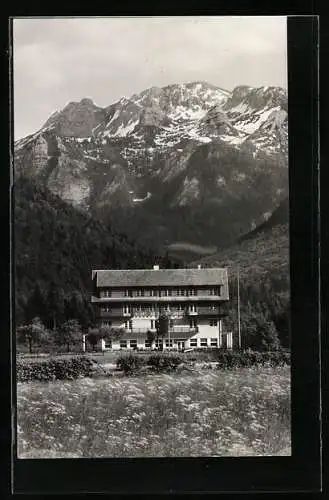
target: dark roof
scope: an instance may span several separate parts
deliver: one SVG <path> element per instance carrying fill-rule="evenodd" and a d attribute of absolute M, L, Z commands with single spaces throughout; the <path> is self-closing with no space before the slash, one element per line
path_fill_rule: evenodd
<path fill-rule="evenodd" d="M 209 285 L 213 286 L 220 285 L 227 285 L 228 281 L 227 268 L 216 268 L 194 269 L 161 269 L 157 270 L 151 269 L 127 270 L 96 270 L 92 271 L 92 278 L 96 277 L 96 287 L 117 286 L 125 287 L 130 286 L 198 286 Z"/>

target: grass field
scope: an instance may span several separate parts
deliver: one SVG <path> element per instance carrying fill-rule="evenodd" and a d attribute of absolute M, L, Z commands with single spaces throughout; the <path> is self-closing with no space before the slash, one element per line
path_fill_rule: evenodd
<path fill-rule="evenodd" d="M 185 375 L 170 375 L 166 374 L 104 379 L 80 379 L 75 381 L 42 383 L 19 383 L 17 388 L 18 432 L 18 457 L 23 458 L 82 457 L 212 456 L 244 456 L 290 454 L 290 367 L 272 368 L 261 367 L 230 371 L 210 370 L 202 373 Z"/>

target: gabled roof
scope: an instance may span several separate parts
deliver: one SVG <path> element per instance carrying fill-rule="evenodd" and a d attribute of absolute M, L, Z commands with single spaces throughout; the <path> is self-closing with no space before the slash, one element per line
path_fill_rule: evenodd
<path fill-rule="evenodd" d="M 194 269 L 160 269 L 116 270 L 96 270 L 92 271 L 92 278 L 96 277 L 96 287 L 111 287 L 148 286 L 152 287 L 163 286 L 206 286 L 227 285 L 228 281 L 227 268 L 216 268 Z"/>

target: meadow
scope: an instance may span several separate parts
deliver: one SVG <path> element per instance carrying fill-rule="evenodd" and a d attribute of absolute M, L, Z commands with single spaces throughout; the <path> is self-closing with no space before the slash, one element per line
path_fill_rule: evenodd
<path fill-rule="evenodd" d="M 191 374 L 156 374 L 117 378 L 113 377 L 97 379 L 88 378 L 66 381 L 17 383 L 17 449 L 19 458 L 92 457 L 234 456 L 290 455 L 290 367 L 262 367 L 231 370 L 208 370 Z"/>

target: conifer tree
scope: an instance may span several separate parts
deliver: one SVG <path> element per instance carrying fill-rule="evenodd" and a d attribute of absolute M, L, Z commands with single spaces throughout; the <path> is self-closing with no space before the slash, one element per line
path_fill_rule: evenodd
<path fill-rule="evenodd" d="M 268 351 L 277 351 L 280 347 L 280 343 L 278 335 L 276 328 L 274 324 L 271 320 L 267 320 L 258 322 L 257 329 L 257 342 L 261 351 L 267 350 Z"/>
<path fill-rule="evenodd" d="M 64 318 L 65 306 L 65 297 L 63 288 L 58 286 L 52 281 L 48 289 L 46 306 L 47 320 L 49 327 L 55 330 L 62 322 Z"/>
<path fill-rule="evenodd" d="M 26 303 L 25 308 L 25 319 L 30 323 L 34 317 L 40 317 L 43 322 L 46 318 L 46 298 L 45 294 L 40 285 L 39 282 L 37 282 L 32 293 Z"/>

